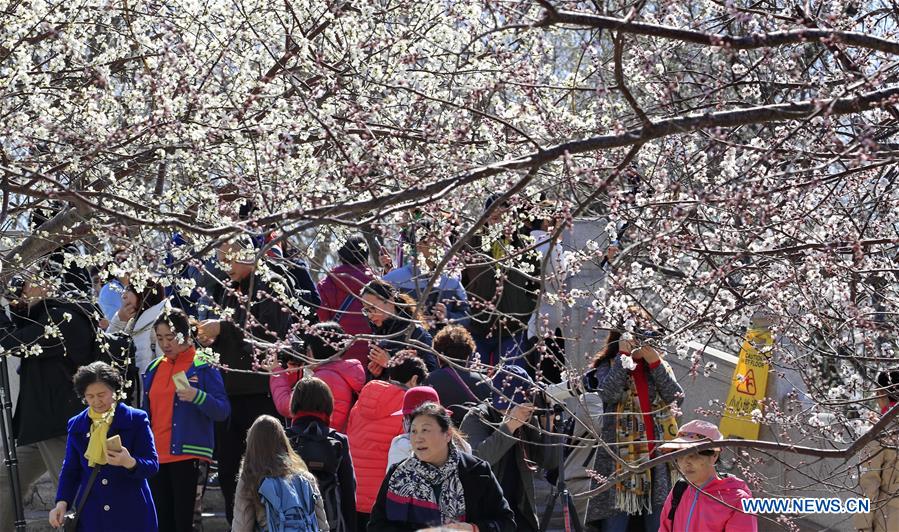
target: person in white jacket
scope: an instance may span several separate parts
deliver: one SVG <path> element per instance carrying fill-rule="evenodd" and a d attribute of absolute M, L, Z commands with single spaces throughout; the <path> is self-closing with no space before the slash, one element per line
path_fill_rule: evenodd
<path fill-rule="evenodd" d="M 548 352 L 533 363 L 542 380 L 553 383 L 558 383 L 565 368 L 565 346 L 562 338 L 563 318 L 563 304 L 553 298 L 565 290 L 568 273 L 566 259 L 563 252 L 561 239 L 553 242 L 552 237 L 555 230 L 555 221 L 549 218 L 534 220 L 530 235 L 535 241 L 536 249 L 541 255 L 541 263 L 544 267 L 541 279 L 541 292 L 537 309 L 531 316 L 528 325 L 528 338 L 533 346 L 541 337 L 546 344 Z M 534 353 L 539 355 L 540 351 Z"/>
<path fill-rule="evenodd" d="M 135 363 L 141 376 L 151 361 L 156 358 L 155 351 L 155 337 L 153 324 L 162 312 L 168 302 L 164 294 L 164 289 L 159 283 L 149 282 L 139 292 L 133 284 L 124 286 L 122 296 L 122 304 L 117 313 L 113 315 L 106 330 L 107 333 L 123 331 L 131 335 L 135 346 Z"/>

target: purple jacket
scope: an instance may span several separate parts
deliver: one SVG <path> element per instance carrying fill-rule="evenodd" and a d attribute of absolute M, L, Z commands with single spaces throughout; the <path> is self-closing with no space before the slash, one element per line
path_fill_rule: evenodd
<path fill-rule="evenodd" d="M 362 304 L 359 295 L 363 286 L 374 279 L 374 275 L 370 269 L 364 266 L 355 266 L 341 264 L 330 271 L 326 277 L 318 284 L 318 289 L 321 300 L 321 305 L 317 310 L 318 317 L 322 321 L 333 320 L 348 297 L 350 303 L 346 310 L 340 317 L 339 322 L 347 334 L 355 335 L 360 334 L 372 334 L 367 318 L 362 314 Z M 347 360 L 354 359 L 358 360 L 365 366 L 368 362 L 368 355 L 369 349 L 367 340 L 357 340 L 349 349 L 343 358 Z"/>

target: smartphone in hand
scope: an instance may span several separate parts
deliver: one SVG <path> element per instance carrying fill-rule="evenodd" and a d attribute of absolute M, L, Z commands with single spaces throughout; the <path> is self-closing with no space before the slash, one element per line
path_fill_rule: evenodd
<path fill-rule="evenodd" d="M 190 387 L 190 383 L 188 380 L 184 371 L 181 371 L 172 375 L 172 379 L 177 390 L 184 390 Z"/>
<path fill-rule="evenodd" d="M 119 435 L 115 435 L 110 437 L 106 441 L 106 445 L 107 449 L 113 451 L 118 452 L 122 450 L 121 439 Z"/>

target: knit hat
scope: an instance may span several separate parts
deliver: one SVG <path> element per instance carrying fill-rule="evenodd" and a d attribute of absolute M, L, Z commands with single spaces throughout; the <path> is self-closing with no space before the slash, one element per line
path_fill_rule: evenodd
<path fill-rule="evenodd" d="M 498 410 L 506 410 L 510 404 L 517 405 L 529 402 L 529 393 L 535 386 L 530 377 L 524 369 L 516 365 L 507 365 L 497 369 L 497 373 L 492 380 L 493 393 L 492 402 L 493 406 Z"/>
<path fill-rule="evenodd" d="M 440 399 L 438 393 L 433 387 L 427 386 L 417 386 L 407 390 L 404 395 L 402 409 L 391 414 L 392 416 L 405 415 L 410 414 L 421 405 L 427 402 L 432 402 L 440 404 Z"/>

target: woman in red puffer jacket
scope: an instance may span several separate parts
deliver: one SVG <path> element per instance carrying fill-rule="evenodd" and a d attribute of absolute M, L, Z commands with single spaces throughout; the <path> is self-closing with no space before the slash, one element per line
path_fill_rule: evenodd
<path fill-rule="evenodd" d="M 423 361 L 415 355 L 414 351 L 397 353 L 386 370 L 390 381 L 373 380 L 364 386 L 358 400 L 351 410 L 347 430 L 351 455 L 357 484 L 356 503 L 359 529 L 364 530 L 387 470 L 388 454 L 392 439 L 403 432 L 402 415 L 392 415 L 402 409 L 403 399 L 406 390 L 423 382 L 428 373 Z"/>
<path fill-rule="evenodd" d="M 306 355 L 317 362 L 312 368 L 313 375 L 327 384 L 333 396 L 334 402 L 334 410 L 330 417 L 329 427 L 339 432 L 345 433 L 350 410 L 365 384 L 366 376 L 364 368 L 357 359 L 345 360 L 338 358 L 352 341 L 337 322 L 322 322 L 313 326 L 306 339 Z M 270 379 L 270 387 L 277 410 L 286 418 L 291 419 L 290 408 L 292 390 L 300 375 L 300 371 L 274 373 Z"/>

